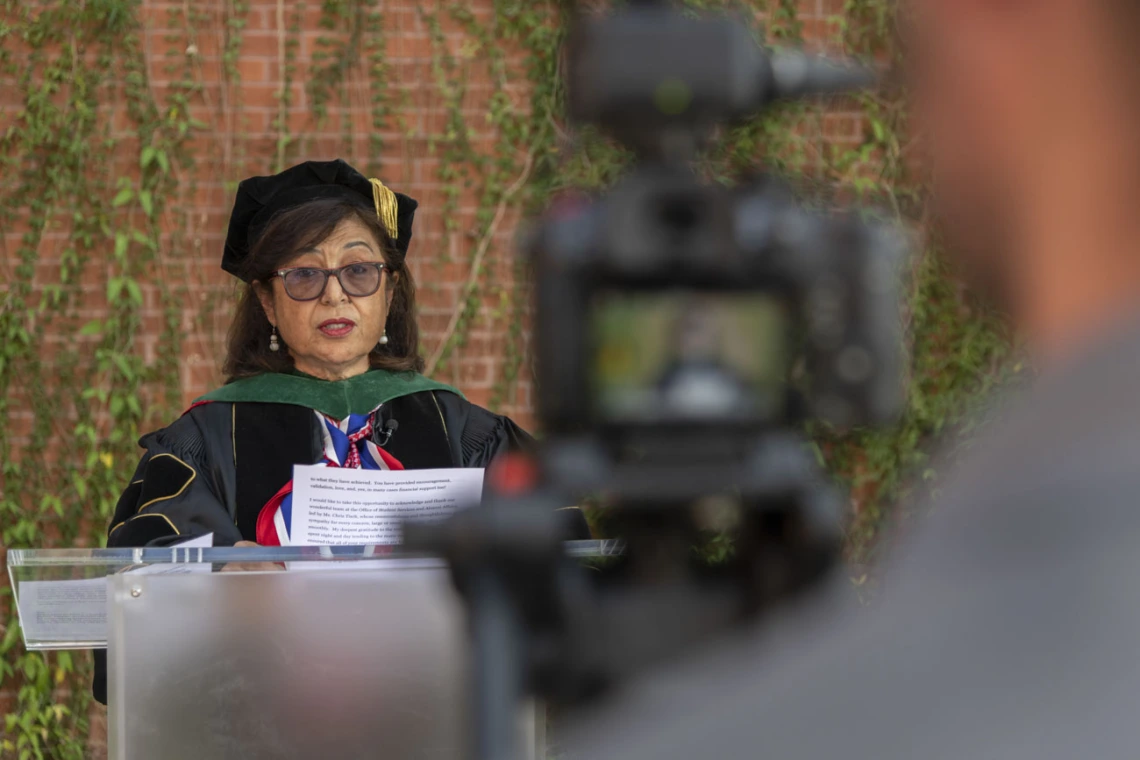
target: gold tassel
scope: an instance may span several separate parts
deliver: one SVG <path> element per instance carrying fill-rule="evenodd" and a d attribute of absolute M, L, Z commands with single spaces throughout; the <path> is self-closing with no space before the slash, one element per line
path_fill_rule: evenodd
<path fill-rule="evenodd" d="M 398 202 L 394 192 L 377 179 L 371 177 L 369 181 L 372 186 L 376 213 L 394 242 L 398 237 Z"/>

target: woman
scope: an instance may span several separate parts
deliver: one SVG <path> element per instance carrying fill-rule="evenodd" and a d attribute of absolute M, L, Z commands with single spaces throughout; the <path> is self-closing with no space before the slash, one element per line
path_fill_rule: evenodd
<path fill-rule="evenodd" d="M 215 545 L 248 544 L 276 545 L 288 542 L 292 470 L 297 464 L 382 469 L 484 467 L 500 453 L 531 445 L 532 439 L 512 421 L 467 402 L 455 389 L 420 376 L 414 282 L 405 264 L 417 202 L 361 175 L 342 160 L 304 163 L 273 176 L 248 178 L 239 185 L 221 266 L 246 283 L 231 330 L 224 368 L 228 384 L 199 399 L 174 423 L 140 439 L 146 452 L 117 506 L 108 537 L 108 546 L 164 545 L 212 532 Z M 568 511 L 567 538 L 590 537 L 580 511 Z M 94 695 L 106 701 L 104 653 L 97 651 Z"/>
<path fill-rule="evenodd" d="M 405 262 L 417 202 L 361 175 L 344 161 L 302 163 L 275 176 L 250 178 L 239 184 L 221 267 L 246 283 L 231 330 L 224 368 L 228 384 L 201 398 L 175 423 L 140 440 L 147 452 L 117 506 L 107 542 L 112 546 L 163 545 L 210 532 L 219 546 L 249 541 L 272 546 L 288 542 L 292 470 L 297 464 L 378 469 L 484 467 L 500 452 L 530 445 L 532 439 L 512 421 L 467 402 L 455 389 L 420 376 L 414 282 Z M 577 534 L 588 536 L 578 514 Z"/>

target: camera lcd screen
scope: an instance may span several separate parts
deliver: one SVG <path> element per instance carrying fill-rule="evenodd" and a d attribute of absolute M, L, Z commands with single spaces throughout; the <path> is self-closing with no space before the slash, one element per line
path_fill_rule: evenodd
<path fill-rule="evenodd" d="M 592 307 L 593 360 L 592 381 L 595 411 L 601 421 L 659 423 L 673 420 L 758 422 L 775 419 L 783 410 L 788 372 L 789 317 L 784 302 L 771 293 L 667 291 L 641 292 L 608 292 L 599 293 Z"/>

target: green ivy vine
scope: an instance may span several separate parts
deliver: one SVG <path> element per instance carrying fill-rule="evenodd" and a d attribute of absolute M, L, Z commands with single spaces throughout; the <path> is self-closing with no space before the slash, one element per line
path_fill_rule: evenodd
<path fill-rule="evenodd" d="M 0 88 L 15 82 L 20 106 L 0 119 L 0 266 L 0 420 L 0 543 L 6 547 L 100 545 L 112 507 L 136 462 L 138 433 L 167 421 L 181 406 L 180 366 L 184 333 L 225 312 L 218 295 L 192 304 L 186 271 L 198 250 L 198 231 L 182 212 L 193 205 L 199 179 L 212 173 L 230 183 L 249 166 L 245 145 L 239 64 L 251 8 L 250 0 L 223 0 L 208 14 L 196 2 L 171 5 L 163 60 L 147 59 L 140 0 L 43 1 L 0 0 Z M 435 257 L 420 255 L 425 290 L 446 271 L 465 273 L 440 341 L 427 347 L 430 370 L 462 384 L 463 357 L 484 352 L 490 334 L 502 356 L 490 401 L 496 409 L 526 406 L 517 393 L 529 377 L 527 273 L 507 235 L 521 216 L 536 212 L 562 190 L 604 190 L 628 164 L 628 154 L 592 129 L 571 129 L 564 119 L 559 52 L 569 7 L 555 0 L 420 0 L 413 17 L 430 44 L 429 84 L 400 81 L 389 54 L 397 41 L 380 0 L 310 0 L 319 11 L 320 34 L 309 62 L 300 59 L 306 4 L 279 0 L 273 8 L 281 79 L 272 142 L 272 171 L 302 159 L 331 123 L 347 157 L 373 169 L 394 155 L 433 161 L 445 238 Z M 1010 373 L 1008 335 L 948 277 L 935 240 L 929 239 L 908 273 L 907 327 L 912 341 L 908 409 L 900 425 L 888 431 L 811 431 L 822 462 L 852 489 L 850 555 L 857 564 L 871 560 L 889 506 L 912 490 L 937 487 L 928 452 L 934 435 L 968 442 L 970 401 Z M 709 181 L 736 183 L 761 165 L 791 176 L 808 200 L 845 199 L 875 203 L 923 235 L 923 179 L 908 165 L 905 93 L 893 86 L 820 106 L 794 103 L 725 130 L 699 164 Z M 0 585 L 0 691 L 16 689 L 16 702 L 0 723 L 0 757 L 77 760 L 87 755 L 89 658 L 68 653 L 24 653 L 7 586 Z M 826 45 L 898 65 L 891 0 L 847 0 Z M 732 8 L 758 17 L 757 37 L 775 46 L 800 44 L 807 28 L 797 0 L 689 0 L 693 8 Z M 190 150 L 206 127 L 191 116 L 203 107 L 223 114 L 220 158 Z M 852 141 L 827 140 L 827 118 L 853 113 L 861 131 Z M 211 79 L 198 53 L 209 34 L 220 38 L 220 74 Z M 358 136 L 351 113 L 367 110 L 367 134 Z M 296 118 L 294 92 L 304 92 L 308 122 Z M 145 324 L 160 324 L 158 344 L 144 340 Z M 409 117 L 426 99 L 428 122 Z"/>
<path fill-rule="evenodd" d="M 162 98 L 156 97 L 146 73 L 136 4 L 124 0 L 35 6 L 5 0 L 0 25 L 0 75 L 17 83 L 23 104 L 0 138 L 0 159 L 6 180 L 0 205 L 0 229 L 21 231 L 18 241 L 5 237 L 5 289 L 0 309 L 0 416 L 9 423 L 0 439 L 0 522 L 4 546 L 96 545 L 135 457 L 136 433 L 149 417 L 180 396 L 177 361 L 181 331 L 177 288 L 158 292 L 149 299 L 144 287 L 153 275 L 175 265 L 180 252 L 176 239 L 159 244 L 170 201 L 180 191 L 179 178 L 193 169 L 183 145 L 196 127 L 188 109 L 197 87 L 184 65 Z M 10 608 L 0 641 L 0 686 L 18 685 L 15 709 L 4 716 L 0 754 L 21 758 L 82 758 L 87 721 L 88 689 L 75 687 L 87 674 L 87 660 L 65 652 L 46 656 L 24 653 Z M 155 351 L 149 361 L 137 343 L 144 311 L 161 313 L 161 340 L 170 352 Z M 107 100 L 118 103 L 130 126 L 118 133 L 99 108 Z M 130 165 L 114 165 L 112 156 L 134 156 Z"/>

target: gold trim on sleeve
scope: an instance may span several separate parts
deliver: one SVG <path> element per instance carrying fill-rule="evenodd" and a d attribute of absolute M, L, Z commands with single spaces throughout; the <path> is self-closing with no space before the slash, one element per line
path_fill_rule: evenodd
<path fill-rule="evenodd" d="M 158 517 L 164 519 L 177 536 L 182 534 L 180 532 L 167 516 L 161 513 L 149 513 L 141 515 L 136 514 L 136 515 L 116 525 L 110 530 L 108 536 L 113 535 L 115 531 L 130 521 L 143 517 Z"/>
<path fill-rule="evenodd" d="M 189 469 L 191 474 L 179 490 L 171 495 L 155 498 L 140 506 L 136 513 L 136 516 L 145 509 L 157 503 L 175 498 L 182 494 L 186 489 L 194 480 L 197 474 L 195 469 L 175 455 L 167 453 L 162 453 L 154 456 L 148 461 L 148 465 L 156 459 L 162 457 L 168 457 L 177 461 L 188 469 Z"/>

